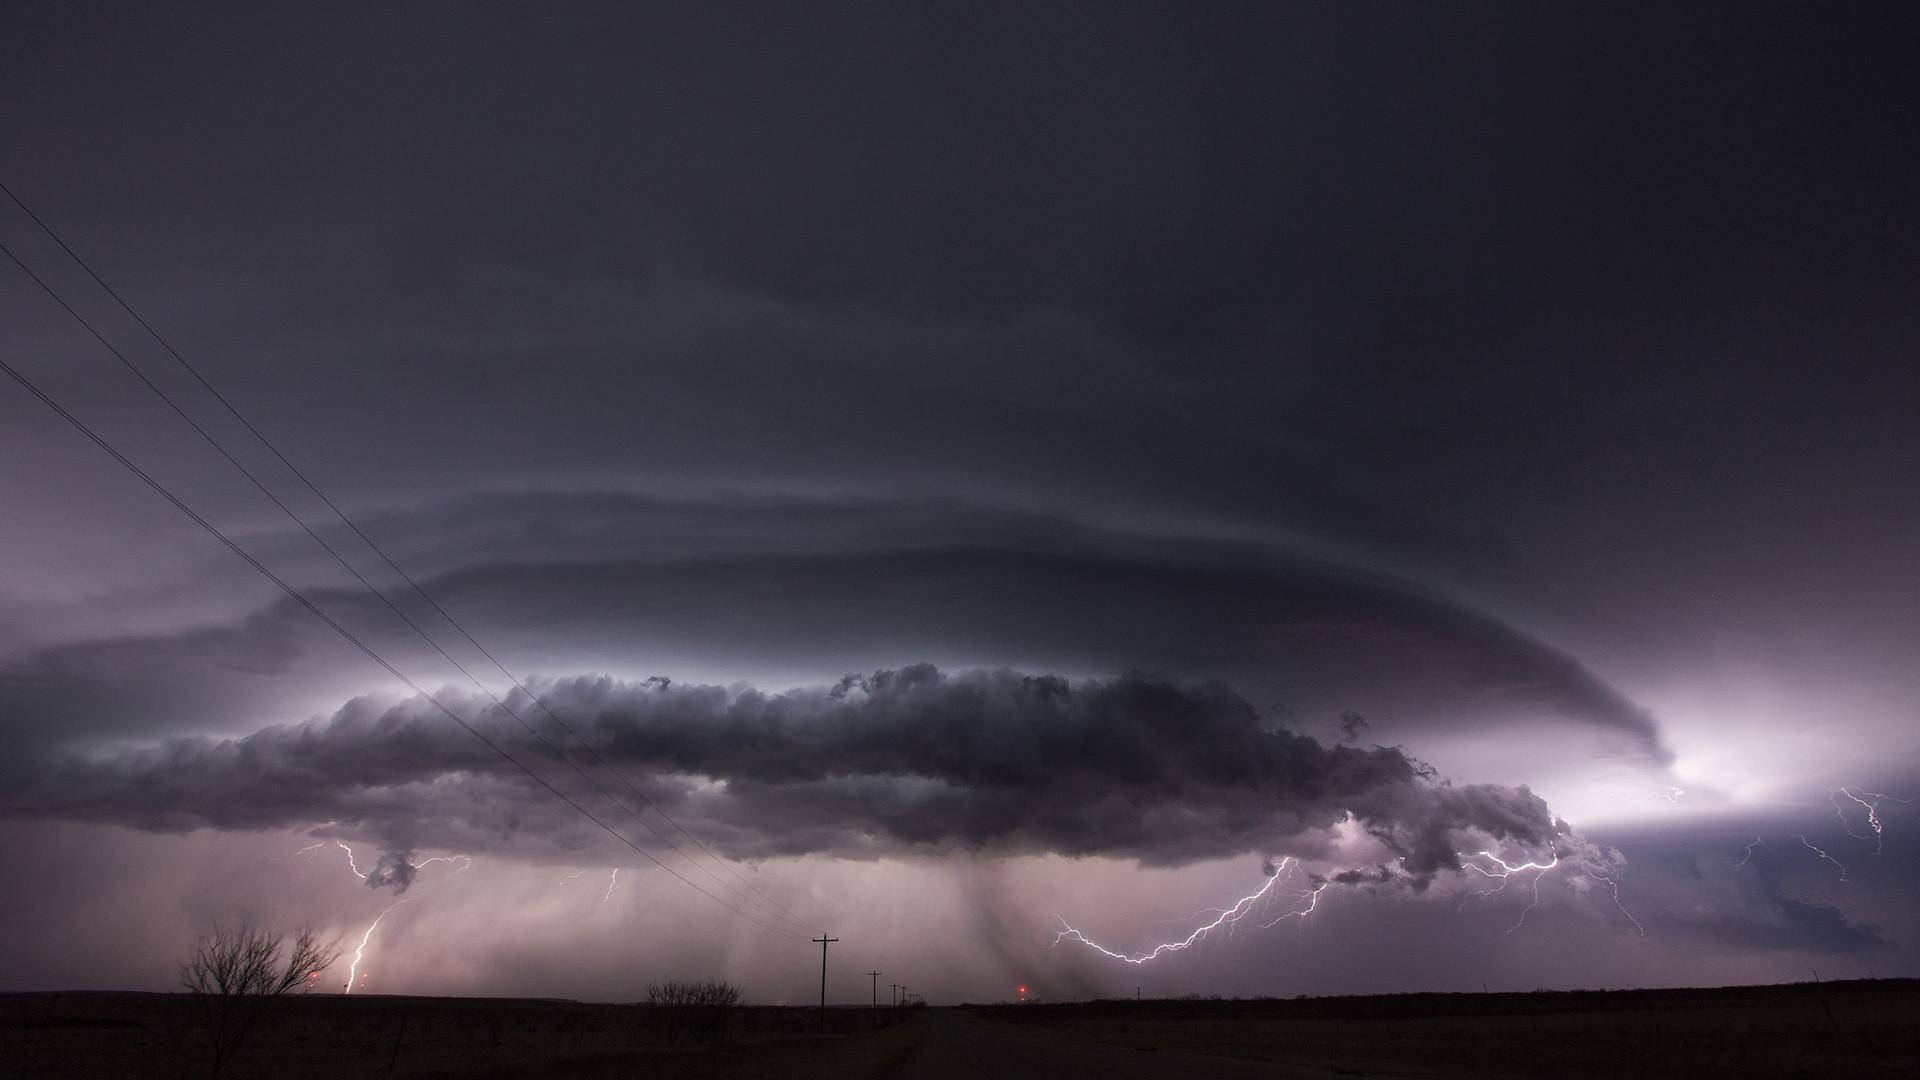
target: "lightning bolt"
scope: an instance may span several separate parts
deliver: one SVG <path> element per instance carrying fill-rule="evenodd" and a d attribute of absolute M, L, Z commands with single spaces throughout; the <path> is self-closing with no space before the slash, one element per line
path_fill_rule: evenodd
<path fill-rule="evenodd" d="M 1206 908 L 1201 910 L 1220 910 L 1221 914 L 1211 921 L 1194 930 L 1181 940 L 1159 944 L 1147 952 L 1128 954 L 1110 949 L 1088 938 L 1059 915 L 1054 916 L 1062 928 L 1056 931 L 1052 945 L 1056 946 L 1063 940 L 1075 940 L 1106 956 L 1134 965 L 1142 965 L 1165 954 L 1183 951 L 1206 939 L 1209 934 L 1223 926 L 1231 931 L 1237 923 L 1263 904 L 1271 902 L 1271 894 L 1285 872 L 1296 863 L 1290 856 L 1281 860 L 1261 888 L 1223 909 Z M 1291 911 L 1263 925 L 1270 926 L 1289 918 L 1304 918 L 1317 904 L 1318 895 L 1327 885 L 1323 882 L 1300 897 L 1310 900 L 1308 908 Z"/>
<path fill-rule="evenodd" d="M 1540 905 L 1540 884 L 1546 873 L 1542 872 L 1533 878 L 1531 889 L 1531 900 L 1522 910 L 1514 925 L 1507 930 L 1504 936 L 1510 936 L 1522 927 L 1528 915 Z"/>
<path fill-rule="evenodd" d="M 460 863 L 455 873 L 462 872 L 470 868 L 473 861 L 471 857 L 463 854 L 431 857 L 417 863 L 408 863 L 411 869 L 418 870 L 437 862 Z M 345 853 L 349 870 L 361 881 L 368 881 L 368 875 L 358 869 L 352 847 L 336 839 L 333 844 Z M 315 844 L 294 853 L 296 855 L 312 851 L 324 845 Z"/>
<path fill-rule="evenodd" d="M 363 881 L 367 881 L 367 875 L 358 870 L 352 849 L 343 842 L 336 840 L 334 844 L 345 853 L 350 871 L 358 878 Z"/>
<path fill-rule="evenodd" d="M 361 976 L 359 968 L 372 935 L 384 917 L 396 907 L 413 899 L 409 897 L 397 900 L 379 913 L 363 934 L 351 960 L 344 992 L 350 994 Z M 416 871 L 436 863 L 458 864 L 455 874 L 467 871 L 473 864 L 472 857 L 462 854 L 429 857 L 419 862 L 407 864 Z M 332 844 L 344 853 L 349 871 L 362 882 L 368 880 L 368 875 L 359 870 L 353 849 L 343 841 L 334 840 Z M 326 841 L 320 841 L 283 855 L 274 857 L 270 862 L 304 855 L 309 861 L 326 846 Z"/>
<path fill-rule="evenodd" d="M 358 970 L 371 937 L 385 915 L 399 905 L 411 901 L 411 896 L 396 901 L 380 912 L 366 930 L 354 952 L 343 993 L 351 994 L 359 975 Z M 455 875 L 470 868 L 473 862 L 471 856 L 457 855 L 435 856 L 409 865 L 416 870 L 438 862 L 459 863 Z M 342 841 L 334 840 L 333 844 L 345 854 L 349 870 L 361 881 L 367 881 L 368 875 L 359 870 L 352 848 Z M 325 844 L 324 840 L 300 849 L 290 855 L 306 855 L 310 860 Z"/>
<path fill-rule="evenodd" d="M 1591 870 L 1585 870 L 1589 877 L 1604 883 L 1608 886 L 1616 906 L 1621 912 L 1634 926 L 1640 937 L 1644 939 L 1646 935 L 1646 931 L 1642 925 L 1625 907 L 1620 898 L 1617 882 L 1609 876 L 1596 873 Z"/>
<path fill-rule="evenodd" d="M 1474 857 L 1483 857 L 1495 863 L 1500 869 L 1497 874 L 1469 861 L 1462 865 L 1479 872 L 1486 876 L 1501 879 L 1503 882 L 1514 874 L 1528 870 L 1550 870 L 1557 867 L 1560 860 L 1557 851 L 1551 861 L 1547 863 L 1530 862 L 1519 864 L 1509 864 L 1489 851 L 1480 851 Z"/>
<path fill-rule="evenodd" d="M 1829 798 L 1834 807 L 1833 817 L 1838 820 L 1849 836 L 1858 839 L 1872 839 L 1875 843 L 1874 855 L 1882 854 L 1884 837 L 1884 823 L 1879 813 L 1879 805 L 1883 800 L 1908 804 L 1915 802 L 1914 798 L 1901 798 L 1859 789 L 1843 786 L 1835 790 L 1830 789 Z M 1838 795 L 1843 795 L 1866 811 L 1870 835 L 1855 833 L 1846 817 L 1844 809 L 1838 801 Z M 1871 801 L 1860 796 L 1871 796 Z"/>
<path fill-rule="evenodd" d="M 1848 881 L 1846 867 L 1822 849 L 1812 844 L 1802 833 L 1798 838 L 1806 847 L 1814 852 L 1819 858 L 1832 863 L 1839 869 L 1840 873 L 1839 881 L 1843 883 Z"/>
<path fill-rule="evenodd" d="M 344 993 L 352 994 L 359 966 L 363 959 L 364 953 L 372 934 L 386 914 L 402 904 L 408 902 L 410 897 L 397 901 L 379 913 L 367 929 L 355 951 L 350 966 Z"/>
<path fill-rule="evenodd" d="M 1298 918 L 1302 921 L 1316 909 L 1320 893 L 1326 889 L 1330 883 L 1323 881 L 1315 887 L 1300 894 L 1297 898 L 1307 900 L 1307 907 L 1290 911 L 1268 922 L 1262 924 L 1261 929 L 1270 928 L 1285 920 Z"/>
<path fill-rule="evenodd" d="M 611 873 L 609 885 L 603 897 L 603 903 L 607 901 L 611 896 L 617 885 L 618 880 L 619 868 L 614 868 Z"/>
<path fill-rule="evenodd" d="M 1852 838 L 1866 840 L 1876 840 L 1876 849 L 1874 854 L 1879 854 L 1878 842 L 1882 829 L 1875 806 L 1858 798 L 1848 788 L 1840 788 L 1837 792 L 1846 794 L 1849 799 L 1859 804 L 1867 810 L 1869 825 L 1872 831 L 1867 835 L 1854 832 L 1838 800 L 1836 790 L 1829 789 L 1829 798 L 1834 807 L 1833 818 L 1841 824 L 1844 831 Z"/>
<path fill-rule="evenodd" d="M 304 855 L 310 861 L 315 853 L 325 846 L 325 842 L 321 841 L 306 846 L 293 852 L 271 857 L 266 861 L 279 861 Z"/>
<path fill-rule="evenodd" d="M 1531 883 L 1531 900 L 1521 912 L 1515 923 L 1503 936 L 1510 936 L 1524 925 L 1527 917 L 1540 903 L 1539 886 L 1546 875 L 1560 866 L 1561 858 L 1557 851 L 1548 863 L 1530 862 L 1511 864 L 1488 851 L 1480 851 L 1475 857 L 1488 859 L 1498 867 L 1498 871 L 1489 870 L 1471 861 L 1464 862 L 1463 866 L 1501 881 L 1501 886 L 1485 892 L 1502 892 L 1511 877 L 1528 870 L 1536 871 Z M 1646 938 L 1644 926 L 1634 917 L 1621 900 L 1618 883 L 1610 876 L 1585 867 L 1578 867 L 1588 878 L 1606 885 L 1616 906 L 1633 926 L 1640 937 Z"/>
<path fill-rule="evenodd" d="M 1761 836 L 1757 835 L 1753 841 L 1746 845 L 1743 858 L 1732 867 L 1737 870 L 1743 869 L 1749 862 L 1752 856 L 1754 848 L 1758 846 L 1765 846 Z"/>
<path fill-rule="evenodd" d="M 1110 958 L 1138 966 L 1167 954 L 1186 950 L 1200 943 L 1224 926 L 1230 936 L 1241 921 L 1256 911 L 1270 912 L 1282 876 L 1288 871 L 1299 869 L 1297 862 L 1291 856 L 1281 860 L 1262 887 L 1224 908 L 1201 908 L 1195 913 L 1218 912 L 1216 917 L 1191 931 L 1185 938 L 1158 944 L 1144 952 L 1130 953 L 1113 949 L 1092 940 L 1058 914 L 1053 947 L 1066 940 L 1074 940 Z M 1531 873 L 1531 900 L 1506 934 L 1510 935 L 1523 927 L 1528 915 L 1540 904 L 1540 882 L 1564 863 L 1557 850 L 1550 861 L 1511 863 L 1490 851 L 1480 851 L 1471 856 L 1461 853 L 1463 867 L 1500 881 L 1500 886 L 1483 892 L 1501 892 L 1512 878 Z M 1304 920 L 1316 910 L 1320 895 L 1332 882 L 1309 875 L 1312 887 L 1294 893 L 1294 907 L 1275 918 L 1259 923 L 1261 928 L 1269 928 L 1289 919 Z M 1608 875 L 1580 866 L 1589 878 L 1606 886 L 1614 904 L 1640 937 L 1646 938 L 1646 929 L 1624 904 L 1617 881 Z"/>
<path fill-rule="evenodd" d="M 1509 936 L 1521 928 L 1527 917 L 1540 903 L 1539 886 L 1546 873 L 1558 867 L 1560 860 L 1557 850 L 1549 863 L 1528 862 L 1520 864 L 1510 864 L 1489 851 L 1481 851 L 1475 856 L 1488 859 L 1499 867 L 1499 872 L 1490 871 L 1470 861 L 1462 864 L 1486 876 L 1500 879 L 1501 885 L 1490 892 L 1503 891 L 1509 879 L 1516 874 L 1529 870 L 1538 871 L 1532 881 L 1532 900 L 1522 911 L 1515 923 L 1503 936 Z"/>
<path fill-rule="evenodd" d="M 572 881 L 583 875 L 586 871 L 583 869 L 576 869 L 569 874 L 559 878 L 558 883 L 563 885 Z"/>

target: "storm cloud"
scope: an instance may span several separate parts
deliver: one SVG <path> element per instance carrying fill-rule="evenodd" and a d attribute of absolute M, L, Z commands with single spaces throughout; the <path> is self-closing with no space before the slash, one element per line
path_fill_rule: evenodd
<path fill-rule="evenodd" d="M 1308 934 L 1245 934 L 1167 970 L 1160 993 L 1315 993 L 1805 978 L 1805 969 L 1916 971 L 1920 725 L 1920 561 L 1916 279 L 1908 32 L 1876 13 L 1804 19 L 1690 10 L 1287 5 L 951 7 L 578 5 L 369 11 L 271 4 L 159 18 L 76 4 L 24 10 L 0 37 L 0 92 L 10 125 L 0 241 L 410 616 L 470 666 L 478 653 L 353 534 L 360 529 L 643 792 L 765 887 L 903 976 L 958 999 L 1045 976 L 1108 994 L 1103 957 L 1046 949 L 1052 910 L 1136 944 L 1177 916 L 1257 887 L 1261 862 L 1334 885 Z M 293 918 L 359 933 L 422 866 L 388 929 L 435 947 L 384 953 L 383 989 L 633 997 L 649 978 L 738 976 L 758 1000 L 817 991 L 817 955 L 736 944 L 724 911 L 602 832 L 344 643 L 32 398 L 0 387 L 0 865 L 0 923 L 38 929 L 0 944 L 0 988 L 170 984 L 186 918 Z M 687 868 L 571 767 L 632 798 L 590 755 L 560 763 L 281 515 L 30 280 L 9 270 L 0 345 L 10 364 L 391 663 L 598 816 Z M 1883 791 L 1885 836 L 1831 813 L 1836 784 Z M 146 322 L 191 362 L 243 425 L 140 330 Z M 1501 880 L 1480 850 L 1556 868 Z M 140 314 L 129 320 L 69 250 Z"/>
<path fill-rule="evenodd" d="M 749 688 L 580 677 L 552 683 L 542 701 L 594 745 L 594 756 L 574 759 L 611 794 L 623 794 L 609 766 L 730 857 L 944 853 L 1101 855 L 1170 865 L 1247 852 L 1287 853 L 1349 819 L 1398 854 L 1402 871 L 1419 885 L 1458 864 L 1468 837 L 1535 846 L 1551 844 L 1560 830 L 1544 802 L 1525 788 L 1447 784 L 1400 748 L 1324 744 L 1282 726 L 1223 685 L 1180 683 L 1139 674 L 1079 682 L 1002 670 L 943 671 L 920 664 L 773 695 Z M 529 835 L 555 841 L 567 823 L 564 808 L 510 765 L 417 698 L 381 710 L 356 701 L 326 720 L 269 728 L 238 739 L 185 738 L 122 754 L 62 757 L 9 797 L 7 811 L 162 829 L 262 829 L 312 825 L 355 830 L 401 851 L 423 846 L 466 850 Z M 568 777 L 495 705 L 457 704 L 510 752 L 617 822 L 617 810 Z M 532 702 L 520 699 L 515 712 L 538 721 Z"/>
<path fill-rule="evenodd" d="M 589 656 L 600 670 L 620 670 L 638 657 L 702 656 L 708 670 L 829 672 L 934 659 L 952 665 L 1012 665 L 1087 674 L 1146 668 L 1193 680 L 1223 679 L 1263 706 L 1280 703 L 1303 714 L 1361 709 L 1383 741 L 1412 741 L 1425 730 L 1522 724 L 1548 716 L 1587 728 L 1609 753 L 1657 765 L 1671 758 L 1654 717 L 1565 650 L 1467 601 L 1409 577 L 1264 539 L 1213 540 L 1090 524 L 1070 518 L 946 500 L 664 496 L 634 492 L 486 493 L 376 516 L 370 525 L 451 611 L 487 613 L 480 626 L 499 654 L 561 664 Z M 248 690 L 336 648 L 305 610 L 282 598 L 232 622 L 171 635 L 118 635 L 44 646 L 0 671 L 0 719 L 24 739 L 209 728 L 207 716 L 244 710 Z M 314 586 L 309 595 L 393 655 L 437 663 L 379 602 L 364 593 Z M 311 562 L 317 552 L 305 536 L 271 533 L 258 544 L 277 563 Z M 388 593 L 433 629 L 438 617 L 398 588 Z M 1358 686 L 1343 673 L 1363 665 L 1370 677 Z M 555 638 L 572 642 L 564 655 L 551 654 Z"/>

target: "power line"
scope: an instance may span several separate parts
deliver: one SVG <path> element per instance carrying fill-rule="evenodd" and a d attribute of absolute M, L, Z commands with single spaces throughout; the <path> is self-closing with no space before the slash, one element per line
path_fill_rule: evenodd
<path fill-rule="evenodd" d="M 586 749 L 591 758 L 615 776 L 628 791 L 709 856 L 720 867 L 761 898 L 757 901 L 734 887 L 719 883 L 743 898 L 804 929 L 812 928 L 753 884 L 661 808 L 510 671 L 299 469 L 196 368 L 3 181 L 0 190 L 39 227 L 266 449 L 456 631 L 565 732 Z M 125 357 L 8 248 L 6 254 L 127 367 L 336 560 L 471 681 L 519 720 L 519 715 L 497 697 L 375 587 L 143 373 Z M 625 809 L 663 841 L 698 868 L 700 863 L 602 788 L 601 793 Z"/>
<path fill-rule="evenodd" d="M 559 760 L 583 778 L 601 794 L 631 816 L 657 838 L 722 887 L 734 893 L 746 902 L 766 908 L 773 917 L 783 919 L 799 929 L 811 931 L 812 927 L 769 899 L 757 887 L 753 891 L 759 894 L 759 899 L 722 880 L 709 869 L 700 863 L 671 839 L 645 820 L 641 813 L 628 806 L 565 755 L 564 751 L 556 746 L 542 735 L 515 710 L 482 682 L 463 664 L 452 656 L 421 627 L 347 560 L 270 489 L 261 479 L 248 469 L 211 434 L 113 345 L 83 316 L 69 304 L 10 249 L 0 242 L 0 252 L 4 252 L 20 269 L 88 331 L 98 341 L 191 427 L 226 460 L 258 489 L 364 587 L 378 599 L 422 639 L 513 718 Z M 591 745 L 556 716 L 529 690 L 507 671 L 508 678 L 532 700 L 543 708 L 561 727 L 613 773 L 637 798 L 659 810 L 642 792 L 594 751 Z M 437 605 L 433 605 L 457 629 L 461 628 Z M 709 854 L 725 869 L 731 869 L 708 849 Z M 421 590 L 421 595 L 431 603 L 432 599 Z M 691 837 L 683 827 L 680 832 Z M 309 487 L 319 495 L 318 488 Z M 461 629 L 462 634 L 474 640 Z M 393 566 L 392 560 L 388 559 L 388 565 Z M 420 591 L 416 583 L 415 590 Z"/>
<path fill-rule="evenodd" d="M 419 685 L 243 548 L 41 389 L 4 359 L 0 359 L 0 369 L 181 511 L 283 591 L 415 693 L 423 697 L 479 741 L 608 834 L 698 892 L 768 932 L 789 940 L 801 940 L 756 918 L 707 891 L 637 845 L 516 758 Z"/>
<path fill-rule="evenodd" d="M 364 587 L 541 744 L 554 757 L 588 782 L 591 786 L 700 871 L 747 902 L 754 903 L 753 898 L 721 880 L 604 787 L 537 730 L 441 646 L 279 498 L 185 410 L 153 382 L 1 241 L 0 248 L 9 258 L 152 391 Z M 788 915 L 785 919 L 799 929 L 811 931 L 811 927 Z"/>

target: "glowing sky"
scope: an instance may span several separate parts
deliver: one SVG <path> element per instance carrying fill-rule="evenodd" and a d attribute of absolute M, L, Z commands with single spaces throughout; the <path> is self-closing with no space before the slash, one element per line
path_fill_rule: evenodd
<path fill-rule="evenodd" d="M 550 759 L 543 773 L 685 876 L 774 925 L 756 926 L 526 784 L 11 383 L 0 385 L 0 920 L 0 988 L 170 986 L 182 945 L 213 918 L 313 924 L 365 949 L 366 989 L 631 998 L 652 978 L 729 974 L 760 1001 L 806 998 L 822 928 L 851 972 L 877 968 L 935 999 L 1132 992 L 1282 993 L 1709 982 L 1917 972 L 1920 797 L 1920 404 L 1914 315 L 1908 67 L 1884 28 L 1639 11 L 1067 7 L 972 12 L 822 7 L 359 12 L 263 4 L 244 10 L 10 10 L 0 25 L 3 179 L 526 685 L 729 865 L 691 864 Z M 531 763 L 542 750 L 204 444 L 12 264 L 0 264 L 0 353 L 426 689 Z M 442 626 L 12 204 L 0 198 L 0 238 L 431 631 Z M 1189 936 L 1256 894 L 1261 908 L 1142 966 L 1058 938 L 1063 925 L 1128 957 Z M 451 635 L 441 639 L 504 701 L 519 690 Z"/>

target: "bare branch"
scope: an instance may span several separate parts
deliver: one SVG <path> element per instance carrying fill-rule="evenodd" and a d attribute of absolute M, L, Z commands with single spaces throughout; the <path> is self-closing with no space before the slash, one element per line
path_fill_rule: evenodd
<path fill-rule="evenodd" d="M 213 1056 L 211 1075 L 217 1077 L 238 1050 L 258 1016 L 256 1001 L 282 997 L 304 986 L 312 976 L 332 965 L 342 950 L 336 942 L 321 943 L 309 927 L 294 932 L 289 945 L 281 936 L 243 923 L 236 926 L 216 923 L 208 934 L 196 939 L 181 969 L 181 985 L 199 1001 Z"/>

